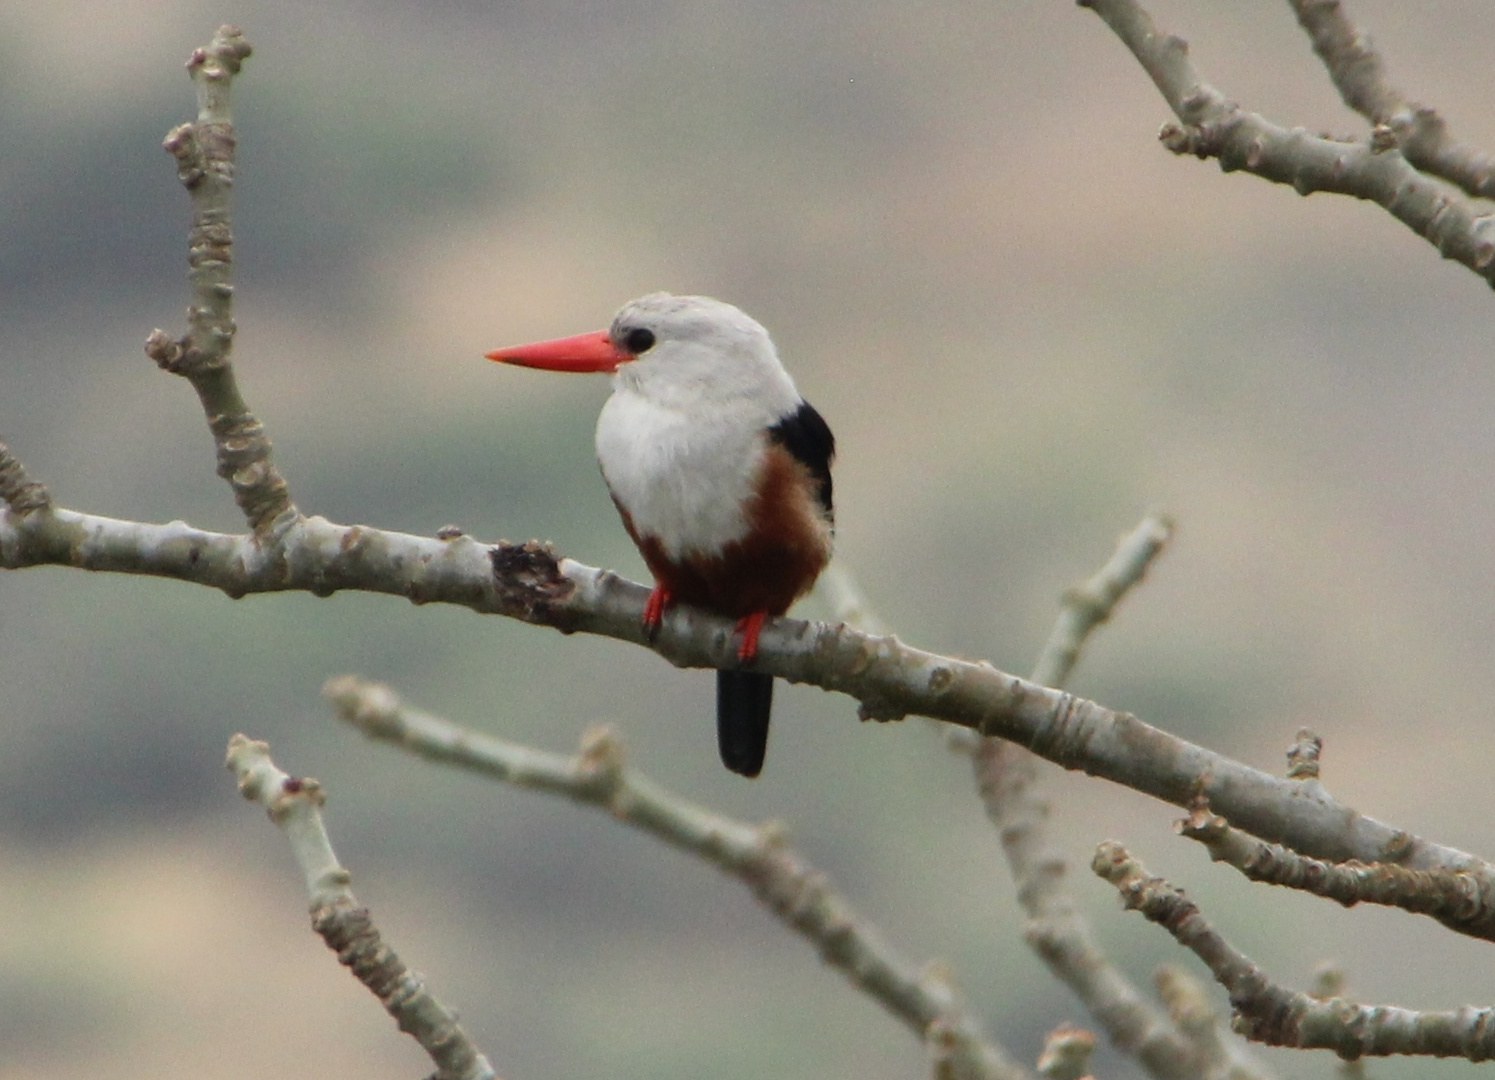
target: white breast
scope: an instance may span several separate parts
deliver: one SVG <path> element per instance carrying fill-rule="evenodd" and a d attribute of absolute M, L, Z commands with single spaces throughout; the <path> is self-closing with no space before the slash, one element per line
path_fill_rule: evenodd
<path fill-rule="evenodd" d="M 724 407 L 704 412 L 698 407 L 688 413 L 665 406 L 620 384 L 602 409 L 596 431 L 596 449 L 604 478 L 614 498 L 629 515 L 638 535 L 657 539 L 670 559 L 678 560 L 687 555 L 711 555 L 746 535 L 745 503 L 750 499 L 764 451 L 761 409 Z"/>

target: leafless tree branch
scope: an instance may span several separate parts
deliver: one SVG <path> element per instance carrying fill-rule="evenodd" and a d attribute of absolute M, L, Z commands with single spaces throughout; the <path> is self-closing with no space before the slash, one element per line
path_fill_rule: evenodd
<path fill-rule="evenodd" d="M 599 634 L 653 649 L 676 666 L 713 668 L 737 664 L 732 620 L 683 606 L 670 610 L 652 644 L 645 637 L 641 618 L 648 589 L 613 573 L 564 559 L 538 544 L 485 546 L 463 535 L 438 540 L 301 516 L 276 536 L 212 534 L 178 522 L 161 525 L 116 520 L 57 508 L 20 515 L 12 508 L 0 513 L 0 568 L 53 565 L 167 577 L 218 587 L 231 596 L 296 589 L 325 597 L 343 588 L 402 596 L 418 603 L 449 603 L 571 632 Z M 1306 797 L 1299 783 L 1272 776 L 1158 729 L 1132 716 L 978 663 L 916 649 L 892 637 L 866 635 L 840 626 L 784 618 L 770 621 L 760 639 L 757 667 L 782 678 L 844 693 L 860 701 L 862 714 L 891 719 L 911 714 L 939 719 L 1021 744 L 1052 762 L 1116 782 L 1184 808 L 1200 792 L 1240 829 L 1322 859 L 1396 862 L 1417 869 L 1444 867 L 1491 877 L 1491 866 L 1471 855 L 1407 833 L 1356 812 L 1321 791 Z"/>
<path fill-rule="evenodd" d="M 12 508 L 0 514 L 0 568 L 53 565 L 175 578 L 218 587 L 231 596 L 295 589 L 326 597 L 342 588 L 404 596 L 418 603 L 449 603 L 559 629 L 603 635 L 652 649 L 679 667 L 715 668 L 737 664 L 732 620 L 680 605 L 667 614 L 651 646 L 643 631 L 642 614 L 648 590 L 613 573 L 561 558 L 538 544 L 485 546 L 467 537 L 427 538 L 303 517 L 277 536 L 213 534 L 178 522 L 164 525 L 122 521 L 55 508 L 20 516 Z M 1440 866 L 1490 876 L 1491 866 L 1471 855 L 1407 833 L 1358 813 L 1321 792 L 1305 797 L 1300 784 L 1262 772 L 1103 706 L 977 663 L 916 649 L 893 637 L 871 636 L 842 627 L 785 618 L 770 621 L 760 639 L 757 667 L 778 677 L 847 694 L 860 702 L 862 713 L 890 719 L 912 714 L 939 719 L 1019 743 L 1052 762 L 1116 782 L 1185 808 L 1200 791 L 1238 827 L 1306 854 L 1335 860 L 1389 861 L 1420 869 Z"/>
<path fill-rule="evenodd" d="M 241 795 L 262 805 L 286 835 L 305 878 L 310 897 L 313 926 L 339 958 L 377 998 L 401 1029 L 415 1038 L 437 1066 L 436 1080 L 494 1080 L 495 1074 L 489 1062 L 460 1025 L 455 1014 L 431 994 L 422 977 L 410 971 L 383 940 L 367 909 L 359 904 L 350 887 L 351 876 L 334 854 L 321 814 L 326 794 L 315 779 L 291 777 L 274 764 L 267 744 L 237 734 L 230 740 L 226 765 L 237 777 Z"/>
<path fill-rule="evenodd" d="M 200 400 L 217 448 L 218 475 L 230 483 L 239 506 L 255 534 L 289 525 L 299 514 L 289 496 L 288 487 L 271 459 L 271 443 L 241 394 L 229 359 L 234 335 L 232 265 L 233 232 L 231 206 L 236 144 L 231 107 L 231 85 L 252 48 L 236 27 L 223 26 L 208 46 L 196 49 L 186 65 L 197 90 L 199 112 L 196 121 L 173 128 L 163 143 L 178 163 L 178 177 L 190 195 L 193 212 L 188 257 L 192 299 L 189 309 L 189 332 L 175 340 L 160 328 L 150 333 L 144 350 L 163 369 L 187 378 Z"/>
<path fill-rule="evenodd" d="M 1190 60 L 1184 39 L 1160 31 L 1138 0 L 1080 0 L 1081 6 L 1094 9 L 1138 59 L 1180 122 L 1164 126 L 1159 138 L 1174 153 L 1217 159 L 1225 172 L 1239 170 L 1290 186 L 1301 195 L 1329 191 L 1375 202 L 1437 248 L 1444 257 L 1458 261 L 1495 286 L 1495 217 L 1437 176 L 1422 171 L 1398 149 L 1389 129 L 1352 142 L 1314 136 L 1301 128 L 1287 129 L 1242 108 L 1203 80 Z"/>
<path fill-rule="evenodd" d="M 1445 1012 L 1420 1012 L 1392 1006 L 1364 1006 L 1336 997 L 1325 1000 L 1275 984 L 1257 964 L 1230 944 L 1206 919 L 1197 905 L 1163 879 L 1153 877 L 1119 843 L 1106 842 L 1097 849 L 1091 869 L 1119 889 L 1124 905 L 1164 928 L 1200 958 L 1229 993 L 1237 1017 L 1236 1030 L 1257 1042 L 1303 1049 L 1331 1049 L 1348 1061 L 1365 1056 L 1410 1055 L 1465 1058 L 1479 1062 L 1495 1056 L 1495 1009 L 1466 1007 Z"/>
<path fill-rule="evenodd" d="M 1028 1074 L 1007 1052 L 980 1030 L 947 977 L 931 966 L 919 971 L 885 942 L 875 928 L 834 889 L 826 876 L 788 846 L 783 828 L 776 824 L 753 825 L 730 819 L 689 802 L 625 765 L 622 745 L 610 730 L 596 727 L 584 735 L 579 755 L 566 757 L 497 739 L 405 705 L 391 688 L 347 675 L 329 681 L 324 689 L 341 718 L 368 735 L 426 759 L 472 771 L 506 783 L 559 795 L 603 810 L 617 819 L 701 858 L 750 887 L 763 906 L 815 945 L 823 959 L 925 1040 L 939 1045 L 952 1079 L 1018 1080 Z"/>
<path fill-rule="evenodd" d="M 1165 1080 L 1232 1074 L 1240 1078 L 1271 1075 L 1264 1066 L 1250 1059 L 1236 1042 L 1205 1022 L 1186 1027 L 1149 1003 L 1148 999 L 1099 946 L 1088 922 L 1066 887 L 1067 859 L 1051 844 L 1047 826 L 1051 808 L 1038 789 L 1040 762 L 1033 753 L 1006 740 L 970 738 L 959 741 L 971 755 L 976 784 L 988 815 L 997 828 L 1019 900 L 1029 917 L 1024 937 L 1050 970 L 1076 994 L 1116 1046 L 1136 1057 L 1152 1076 Z M 1091 633 L 1106 621 L 1125 594 L 1137 585 L 1171 538 L 1172 522 L 1164 515 L 1150 514 L 1121 539 L 1114 554 L 1093 577 L 1068 589 L 1054 629 L 1035 666 L 1032 681 L 1057 688 L 1066 681 Z"/>
<path fill-rule="evenodd" d="M 1455 139 L 1443 118 L 1431 107 L 1415 103 L 1391 85 L 1384 60 L 1366 35 L 1354 26 L 1340 0 L 1288 0 L 1346 104 L 1395 138 L 1396 145 L 1415 168 L 1453 183 L 1473 197 L 1495 198 L 1495 157 Z"/>
<path fill-rule="evenodd" d="M 1363 902 L 1395 907 L 1412 913 L 1430 915 L 1451 930 L 1492 941 L 1491 910 L 1495 903 L 1489 880 L 1453 869 L 1415 870 L 1389 863 L 1357 861 L 1333 862 L 1310 858 L 1278 845 L 1265 843 L 1230 827 L 1226 818 L 1213 814 L 1202 801 L 1178 825 L 1179 835 L 1203 843 L 1213 860 L 1230 864 L 1252 881 L 1288 887 L 1333 900 L 1347 907 Z"/>

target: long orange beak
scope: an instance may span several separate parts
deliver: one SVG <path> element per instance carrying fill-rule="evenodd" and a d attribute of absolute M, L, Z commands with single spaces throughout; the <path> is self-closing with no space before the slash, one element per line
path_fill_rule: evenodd
<path fill-rule="evenodd" d="M 485 354 L 487 358 L 500 362 L 540 369 L 571 372 L 614 372 L 619 364 L 632 359 L 631 355 L 614 346 L 607 331 L 599 331 L 580 335 L 500 349 Z"/>

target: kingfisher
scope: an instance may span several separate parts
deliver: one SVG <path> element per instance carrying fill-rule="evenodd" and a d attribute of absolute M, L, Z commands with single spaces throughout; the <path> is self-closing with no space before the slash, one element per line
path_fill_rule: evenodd
<path fill-rule="evenodd" d="M 598 418 L 594 442 L 602 475 L 627 531 L 655 580 L 642 618 L 651 639 L 671 604 L 685 604 L 736 619 L 738 668 L 717 671 L 717 720 L 720 757 L 727 768 L 748 778 L 760 774 L 765 757 L 772 702 L 773 676 L 750 669 L 766 618 L 780 616 L 811 587 L 831 556 L 834 523 L 831 469 L 835 438 L 822 416 L 800 395 L 763 326 L 733 305 L 709 297 L 656 293 L 625 303 L 606 330 L 496 350 L 485 355 L 494 361 L 555 371 L 611 373 L 613 389 Z"/>

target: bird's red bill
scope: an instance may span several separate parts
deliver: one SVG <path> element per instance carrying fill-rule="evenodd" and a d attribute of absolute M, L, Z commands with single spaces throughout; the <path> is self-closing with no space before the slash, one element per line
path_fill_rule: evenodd
<path fill-rule="evenodd" d="M 620 363 L 632 359 L 631 355 L 617 348 L 612 342 L 607 330 L 500 349 L 485 354 L 487 358 L 501 362 L 540 369 L 573 372 L 614 372 Z"/>

